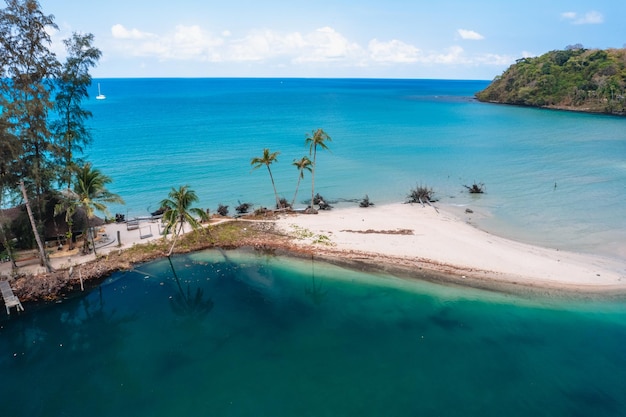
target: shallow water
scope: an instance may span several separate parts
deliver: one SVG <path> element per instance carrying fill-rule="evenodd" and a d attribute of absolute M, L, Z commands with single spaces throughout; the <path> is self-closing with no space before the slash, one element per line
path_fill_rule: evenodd
<path fill-rule="evenodd" d="M 330 201 L 362 199 L 366 194 L 377 204 L 404 201 L 411 188 L 420 185 L 432 187 L 442 204 L 474 209 L 471 221 L 490 231 L 508 237 L 555 248 L 597 253 L 626 259 L 626 218 L 622 213 L 626 183 L 626 118 L 610 117 L 485 104 L 472 100 L 473 94 L 487 86 L 487 81 L 316 79 L 99 79 L 108 99 L 86 103 L 94 115 L 90 122 L 95 143 L 86 151 L 93 164 L 114 179 L 111 190 L 122 195 L 128 204 L 123 207 L 111 207 L 111 211 L 134 216 L 154 211 L 172 187 L 187 184 L 200 196 L 199 207 L 215 210 L 219 204 L 229 205 L 231 215 L 239 202 L 250 202 L 256 207 L 273 205 L 274 195 L 266 169 L 251 171 L 250 158 L 261 155 L 265 147 L 281 152 L 272 169 L 278 193 L 291 202 L 299 173 L 290 163 L 308 153 L 304 143 L 305 135 L 320 126 L 334 138 L 327 151 L 319 153 L 315 184 L 317 191 Z M 310 175 L 301 184 L 297 205 L 303 208 L 310 193 Z M 478 196 L 469 195 L 463 186 L 483 182 L 488 193 Z"/>
<path fill-rule="evenodd" d="M 318 416 L 325 415 L 398 416 L 432 415 L 453 416 L 527 416 L 531 415 L 618 416 L 626 415 L 626 355 L 626 300 L 523 299 L 519 297 L 356 272 L 319 262 L 238 251 L 206 251 L 173 258 L 180 289 L 166 259 L 138 266 L 135 271 L 115 274 L 101 287 L 81 297 L 0 323 L 0 362 L 2 415 L 75 416 L 166 416 L 177 415 L 202 416 Z M 180 292 L 197 303 L 181 303 Z"/>

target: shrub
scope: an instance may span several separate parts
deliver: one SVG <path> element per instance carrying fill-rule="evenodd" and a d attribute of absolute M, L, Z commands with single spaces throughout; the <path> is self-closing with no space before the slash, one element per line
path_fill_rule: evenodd
<path fill-rule="evenodd" d="M 278 209 L 287 209 L 292 207 L 290 203 L 288 202 L 286 198 L 283 197 L 279 199 L 279 207 L 276 208 Z"/>
<path fill-rule="evenodd" d="M 370 201 L 369 196 L 366 194 L 362 201 L 360 202 L 359 206 L 364 208 L 369 207 L 374 205 L 374 203 Z"/>
<path fill-rule="evenodd" d="M 238 206 L 235 209 L 238 214 L 244 214 L 248 213 L 249 209 L 250 209 L 251 205 L 250 203 L 242 203 L 240 202 Z"/>
<path fill-rule="evenodd" d="M 313 203 L 318 205 L 320 210 L 329 210 L 333 207 L 318 193 L 314 196 L 314 201 Z"/>
<path fill-rule="evenodd" d="M 409 203 L 416 203 L 433 202 L 437 200 L 434 197 L 434 191 L 426 186 L 422 186 L 420 185 L 411 190 L 407 197 Z"/>
<path fill-rule="evenodd" d="M 227 216 L 228 214 L 228 206 L 222 205 L 224 204 L 219 204 L 217 210 L 216 210 L 219 215 L 223 216 Z"/>
<path fill-rule="evenodd" d="M 474 194 L 480 194 L 484 193 L 484 191 L 485 187 L 483 183 L 478 183 L 480 184 L 474 183 L 470 186 L 464 185 L 464 187 L 468 189 L 469 193 Z"/>

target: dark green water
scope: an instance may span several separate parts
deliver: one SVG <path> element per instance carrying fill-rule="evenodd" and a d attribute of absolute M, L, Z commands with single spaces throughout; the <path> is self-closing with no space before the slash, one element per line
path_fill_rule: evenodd
<path fill-rule="evenodd" d="M 626 307 L 624 301 L 525 300 L 515 297 L 359 273 L 324 264 L 238 252 L 209 251 L 173 258 L 186 304 L 167 260 L 141 265 L 137 271 L 115 275 L 100 288 L 81 298 L 0 322 L 0 416 L 25 416 L 507 416 L 626 416 Z"/>

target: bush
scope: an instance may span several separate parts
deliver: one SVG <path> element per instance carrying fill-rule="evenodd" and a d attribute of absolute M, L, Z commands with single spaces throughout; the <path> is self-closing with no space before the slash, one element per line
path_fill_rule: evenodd
<path fill-rule="evenodd" d="M 366 194 L 362 201 L 360 202 L 359 206 L 365 208 L 369 207 L 374 205 L 374 203 L 370 201 L 370 200 L 367 194 Z"/>
<path fill-rule="evenodd" d="M 411 190 L 407 197 L 409 203 L 416 203 L 433 202 L 437 200 L 434 197 L 434 191 L 430 188 L 420 185 Z"/>
<path fill-rule="evenodd" d="M 325 199 L 318 193 L 314 196 L 314 204 L 318 205 L 320 210 L 329 210 L 333 207 L 331 205 L 327 203 Z"/>
<path fill-rule="evenodd" d="M 250 209 L 251 205 L 250 203 L 241 203 L 240 201 L 240 203 L 235 209 L 238 214 L 244 214 L 248 213 L 249 209 Z"/>
<path fill-rule="evenodd" d="M 286 198 L 283 197 L 279 199 L 279 207 L 276 208 L 278 209 L 289 209 L 291 208 L 291 204 L 288 202 Z"/>
<path fill-rule="evenodd" d="M 470 186 L 464 185 L 465 188 L 467 188 L 470 194 L 480 194 L 484 193 L 484 191 L 485 187 L 483 183 L 478 183 L 480 184 L 474 183 Z"/>
<path fill-rule="evenodd" d="M 223 216 L 227 216 L 228 214 L 228 206 L 227 206 L 220 204 L 219 203 L 217 210 L 216 210 L 219 215 Z"/>

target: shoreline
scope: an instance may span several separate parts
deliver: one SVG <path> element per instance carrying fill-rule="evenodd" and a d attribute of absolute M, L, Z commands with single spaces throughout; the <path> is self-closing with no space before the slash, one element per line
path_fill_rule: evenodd
<path fill-rule="evenodd" d="M 545 248 L 500 237 L 477 228 L 451 212 L 417 204 L 396 203 L 364 208 L 342 208 L 320 212 L 316 215 L 281 216 L 275 223 L 281 231 L 293 237 L 295 244 L 301 247 L 314 246 L 319 254 L 345 261 L 368 263 L 383 271 L 391 269 L 421 275 L 429 271 L 446 276 L 441 280 L 460 284 L 492 289 L 513 288 L 558 291 L 572 293 L 613 293 L 626 294 L 626 260 Z"/>
<path fill-rule="evenodd" d="M 311 257 L 351 269 L 392 275 L 397 277 L 526 296 L 573 296 L 577 298 L 613 298 L 626 296 L 626 261 L 622 260 L 540 247 L 503 238 L 478 229 L 450 212 L 416 204 L 395 203 L 363 208 L 357 206 L 338 208 L 313 215 L 293 212 L 274 213 L 268 218 L 212 218 L 210 232 L 203 238 L 196 238 L 192 232 L 185 235 L 192 243 L 177 247 L 176 254 L 215 248 L 252 248 L 297 257 Z M 67 257 L 52 257 L 57 272 L 46 274 L 37 263 L 20 268 L 20 272 L 33 274 L 34 278 L 21 277 L 11 282 L 17 296 L 29 303 L 60 301 L 80 292 L 80 273 L 86 288 L 94 288 L 114 272 L 132 270 L 135 265 L 166 256 L 169 241 L 164 241 L 155 222 L 145 222 L 139 230 L 128 230 L 124 223 L 103 226 L 110 242 L 98 249 L 98 259 L 93 254 Z M 216 238 L 222 228 L 227 229 L 227 239 Z M 115 240 L 118 231 L 122 245 Z M 147 229 L 154 231 L 146 238 Z"/>

